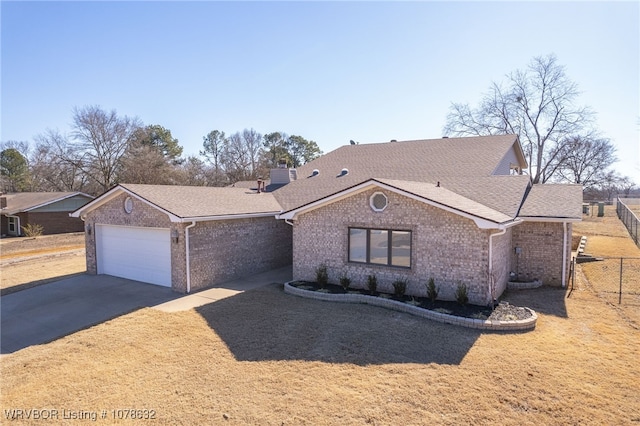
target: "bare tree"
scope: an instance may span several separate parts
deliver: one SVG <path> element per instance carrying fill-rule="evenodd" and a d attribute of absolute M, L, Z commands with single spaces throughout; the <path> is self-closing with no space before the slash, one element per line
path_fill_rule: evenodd
<path fill-rule="evenodd" d="M 504 84 L 493 83 L 477 109 L 473 109 L 465 104 L 452 104 L 444 130 L 445 134 L 457 136 L 474 136 L 512 133 L 518 135 L 532 171 L 532 179 L 534 183 L 544 183 L 553 177 L 554 173 L 562 163 L 559 158 L 562 142 L 572 135 L 582 134 L 591 125 L 593 115 L 589 108 L 575 105 L 579 93 L 576 84 L 569 80 L 563 67 L 559 65 L 554 54 L 544 57 L 535 57 L 525 71 L 518 70 L 509 74 Z"/>
<path fill-rule="evenodd" d="M 64 135 L 57 131 L 49 130 L 36 137 L 36 146 L 30 156 L 31 190 L 36 191 L 70 191 L 99 192 L 99 189 L 88 187 L 88 176 L 84 174 L 80 165 L 80 160 Z"/>
<path fill-rule="evenodd" d="M 242 136 L 250 164 L 249 177 L 253 179 L 258 177 L 258 169 L 262 148 L 262 135 L 252 128 L 250 129 L 243 129 Z"/>
<path fill-rule="evenodd" d="M 557 169 L 559 180 L 567 181 L 572 183 L 581 184 L 586 187 L 598 184 L 605 174 L 607 168 L 613 164 L 616 160 L 615 153 L 616 149 L 608 139 L 590 135 L 585 136 L 573 136 L 563 141 L 559 146 L 558 154 L 555 162 L 550 165 L 551 170 Z"/>
<path fill-rule="evenodd" d="M 118 171 L 121 165 L 122 158 L 126 151 L 131 137 L 135 130 L 141 127 L 141 123 L 137 118 L 119 117 L 115 110 L 105 111 L 98 106 L 86 106 L 82 108 L 75 108 L 73 113 L 72 138 L 70 145 L 74 155 L 64 158 L 78 167 L 105 191 L 115 184 Z"/>
<path fill-rule="evenodd" d="M 223 163 L 225 172 L 230 183 L 234 183 L 239 181 L 248 179 L 249 171 L 251 164 L 248 152 L 241 133 L 237 131 L 226 139 L 223 152 Z"/>
<path fill-rule="evenodd" d="M 181 185 L 196 186 L 215 186 L 216 178 L 216 173 L 212 166 L 207 166 L 204 161 L 194 156 L 188 156 L 185 160 L 179 167 L 176 183 Z"/>

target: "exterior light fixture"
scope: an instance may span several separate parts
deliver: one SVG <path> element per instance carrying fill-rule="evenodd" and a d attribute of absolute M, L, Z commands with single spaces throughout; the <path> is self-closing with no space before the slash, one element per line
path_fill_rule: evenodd
<path fill-rule="evenodd" d="M 174 228 L 171 232 L 171 240 L 175 243 L 177 244 L 179 241 L 179 234 L 177 230 L 175 229 Z"/>

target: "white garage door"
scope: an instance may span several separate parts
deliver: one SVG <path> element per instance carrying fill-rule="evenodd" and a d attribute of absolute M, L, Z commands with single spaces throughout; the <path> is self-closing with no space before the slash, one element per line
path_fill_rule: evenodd
<path fill-rule="evenodd" d="M 106 225 L 96 225 L 96 249 L 98 274 L 106 274 L 153 284 L 165 286 L 171 286 L 171 269 L 170 236 L 169 229 L 133 227 Z"/>

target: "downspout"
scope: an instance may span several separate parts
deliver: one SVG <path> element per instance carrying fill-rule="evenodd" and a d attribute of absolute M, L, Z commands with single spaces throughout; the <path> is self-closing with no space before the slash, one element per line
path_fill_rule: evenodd
<path fill-rule="evenodd" d="M 489 239 L 489 269 L 488 267 L 489 275 L 489 279 L 490 287 L 489 292 L 490 302 L 493 306 L 495 299 L 494 293 L 495 293 L 494 289 L 493 266 L 492 260 L 493 256 L 493 237 L 503 235 L 506 233 L 507 228 L 503 228 L 498 233 L 490 234 Z"/>
<path fill-rule="evenodd" d="M 562 288 L 566 288 L 566 271 L 567 249 L 567 222 L 563 222 L 563 247 L 562 280 Z"/>
<path fill-rule="evenodd" d="M 186 271 L 187 287 L 186 292 L 190 294 L 191 287 L 190 264 L 190 236 L 189 229 L 195 226 L 196 222 L 192 220 L 191 224 L 185 227 L 185 233 L 186 255 Z"/>
<path fill-rule="evenodd" d="M 288 219 L 284 219 L 284 222 L 289 225 L 292 226 L 294 226 L 293 222 L 292 222 Z"/>

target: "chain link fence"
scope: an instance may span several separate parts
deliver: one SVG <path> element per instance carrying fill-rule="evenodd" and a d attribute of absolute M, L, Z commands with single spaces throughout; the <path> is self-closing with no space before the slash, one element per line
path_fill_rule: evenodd
<path fill-rule="evenodd" d="M 602 298 L 613 305 L 617 305 L 626 313 L 627 317 L 632 318 L 636 323 L 640 324 L 640 258 L 604 258 L 601 260 L 587 263 L 583 263 L 579 265 L 596 293 Z"/>
<path fill-rule="evenodd" d="M 640 213 L 640 199 L 636 198 L 622 198 L 617 197 L 616 210 L 618 218 L 623 222 L 634 242 L 640 247 L 639 230 L 640 220 L 638 216 Z"/>

